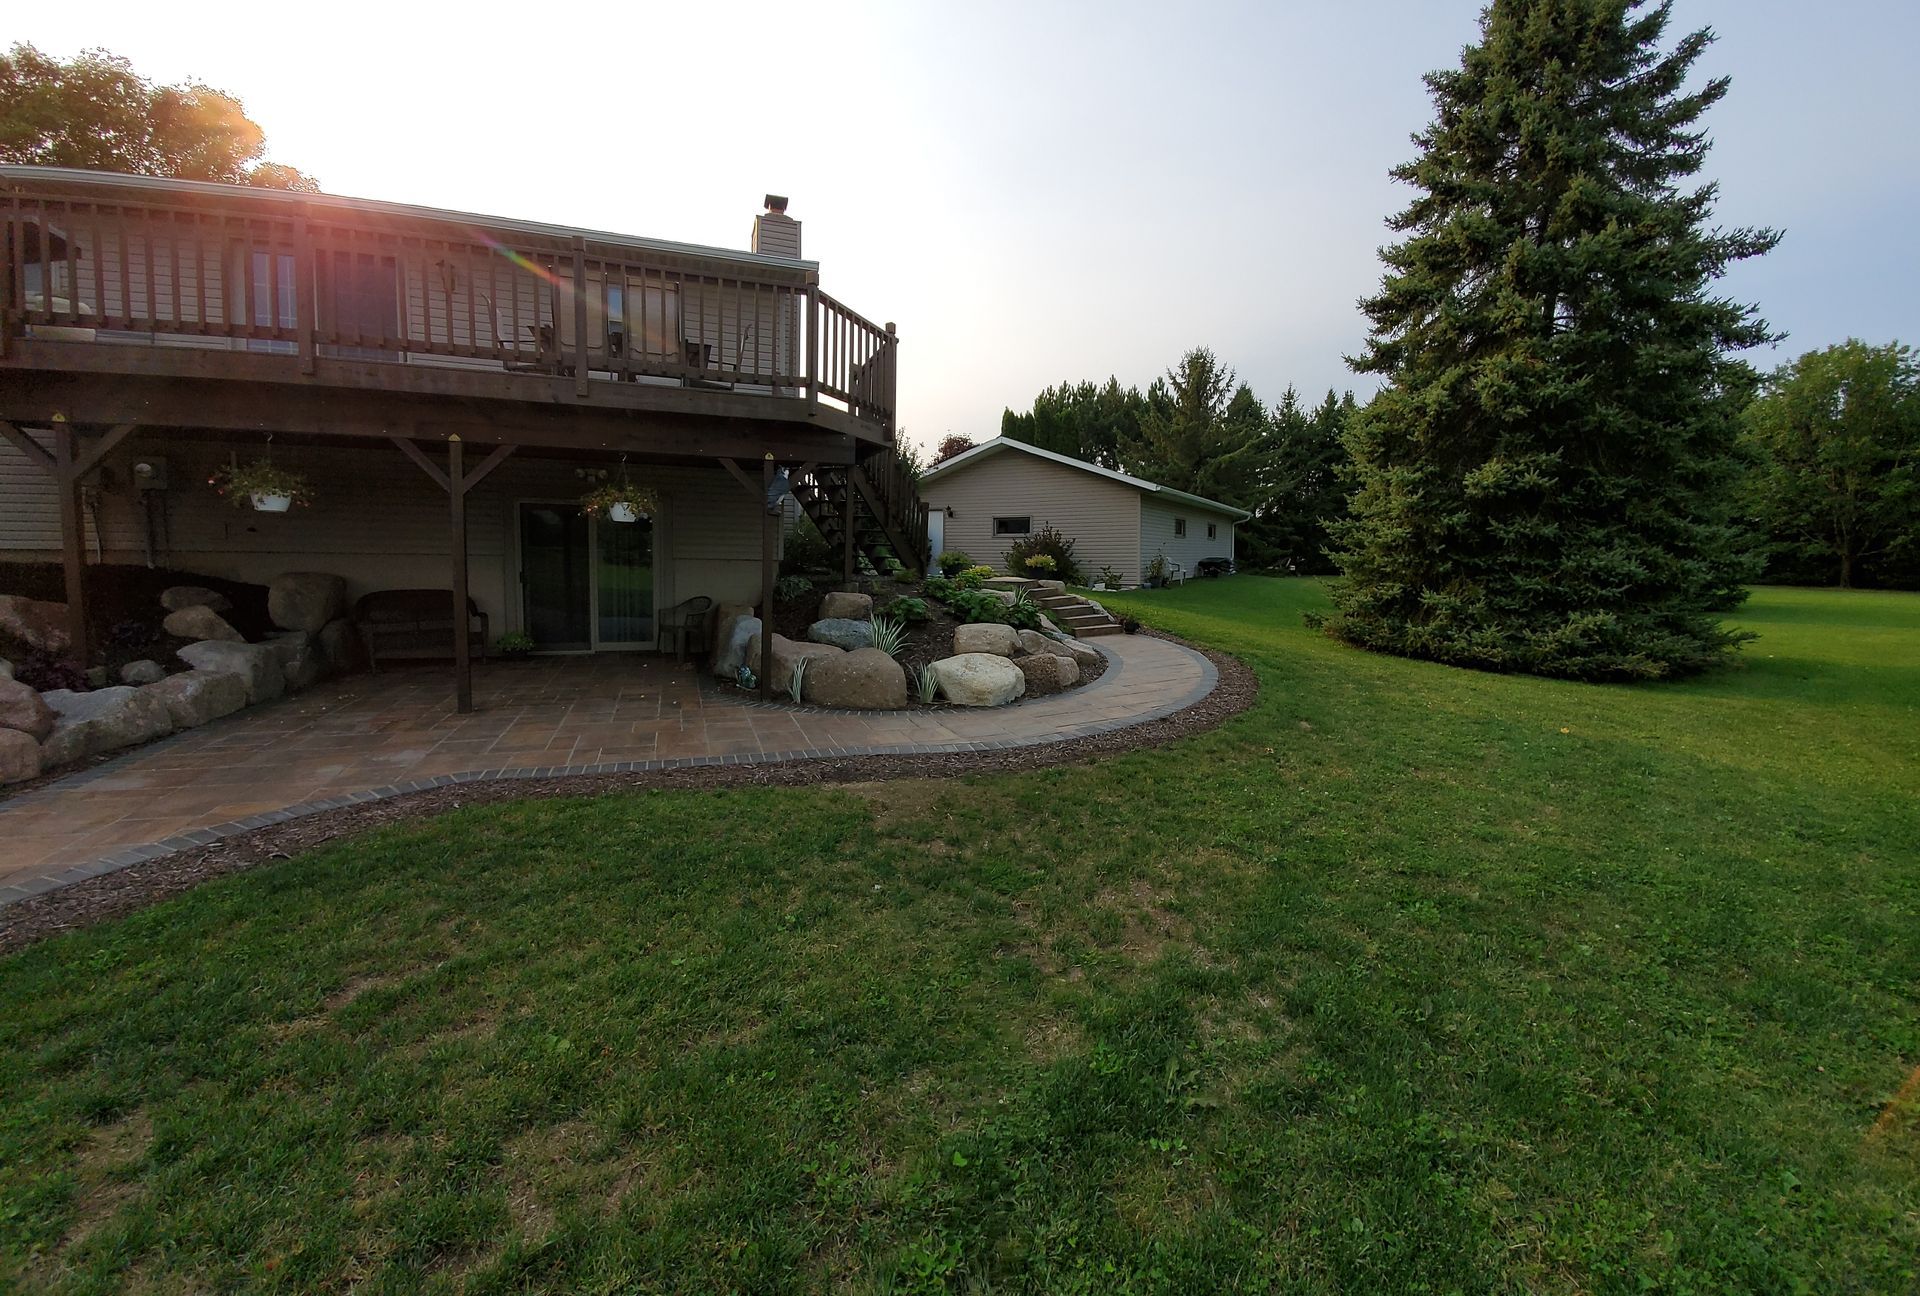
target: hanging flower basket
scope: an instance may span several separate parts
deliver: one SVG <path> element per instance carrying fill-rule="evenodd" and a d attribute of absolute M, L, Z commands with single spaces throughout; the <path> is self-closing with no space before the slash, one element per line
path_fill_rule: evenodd
<path fill-rule="evenodd" d="M 277 467 L 265 459 L 220 470 L 208 479 L 217 493 L 236 507 L 250 507 L 259 512 L 285 513 L 295 505 L 305 506 L 312 503 L 313 496 L 304 476 Z"/>
<path fill-rule="evenodd" d="M 657 495 L 651 490 L 624 480 L 600 486 L 581 498 L 581 508 L 590 516 L 598 517 L 603 516 L 615 523 L 630 523 L 651 515 L 658 507 Z"/>

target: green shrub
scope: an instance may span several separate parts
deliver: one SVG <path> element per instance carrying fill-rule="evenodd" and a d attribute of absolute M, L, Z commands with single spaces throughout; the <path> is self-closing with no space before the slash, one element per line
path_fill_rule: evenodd
<path fill-rule="evenodd" d="M 1064 536 L 1050 522 L 1042 525 L 1040 530 L 1014 543 L 1007 551 L 1006 560 L 1009 572 L 1036 574 L 1031 566 L 1032 560 L 1043 555 L 1053 560 L 1053 566 L 1044 573 L 1071 584 L 1084 584 L 1081 570 L 1074 556 L 1075 541 Z"/>
<path fill-rule="evenodd" d="M 780 578 L 775 585 L 775 595 L 779 600 L 790 601 L 799 599 L 812 592 L 815 587 L 813 581 L 807 577 L 795 574 L 790 574 Z"/>
<path fill-rule="evenodd" d="M 917 623 L 926 621 L 929 616 L 929 610 L 924 598 L 903 595 L 890 600 L 881 610 L 881 615 L 906 623 Z"/>
<path fill-rule="evenodd" d="M 984 565 L 976 565 L 963 570 L 952 577 L 954 584 L 963 589 L 977 589 L 983 586 L 984 582 L 995 574 L 992 568 Z"/>
<path fill-rule="evenodd" d="M 1058 564 L 1053 555 L 1045 553 L 1031 554 L 1024 560 L 1027 575 L 1037 578 L 1053 576 Z"/>
<path fill-rule="evenodd" d="M 939 569 L 943 575 L 950 578 L 974 565 L 972 557 L 963 551 L 955 550 L 941 552 L 936 561 Z"/>
<path fill-rule="evenodd" d="M 781 562 L 781 571 L 791 574 L 806 572 L 833 572 L 838 566 L 837 556 L 811 520 L 803 515 L 786 537 Z"/>

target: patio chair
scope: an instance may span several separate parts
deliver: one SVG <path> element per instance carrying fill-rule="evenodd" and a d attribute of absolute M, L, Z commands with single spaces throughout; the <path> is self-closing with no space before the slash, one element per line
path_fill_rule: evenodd
<path fill-rule="evenodd" d="M 713 605 L 713 599 L 705 596 L 695 596 L 674 605 L 662 615 L 660 627 L 660 643 L 662 651 L 671 651 L 683 661 L 688 660 L 695 649 L 703 653 L 709 649 L 707 614 Z"/>

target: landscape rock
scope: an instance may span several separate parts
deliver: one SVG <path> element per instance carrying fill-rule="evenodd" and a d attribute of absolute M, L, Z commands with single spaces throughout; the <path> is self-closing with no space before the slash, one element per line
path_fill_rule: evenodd
<path fill-rule="evenodd" d="M 1061 692 L 1078 682 L 1080 673 L 1076 663 L 1071 656 L 1057 656 L 1047 652 L 1015 658 L 1012 664 L 1021 672 L 1025 681 L 1024 694 L 1036 696 Z"/>
<path fill-rule="evenodd" d="M 804 678 L 804 700 L 820 706 L 867 710 L 899 710 L 907 706 L 907 684 L 904 668 L 887 653 L 875 648 L 862 648 L 816 660 L 807 667 Z"/>
<path fill-rule="evenodd" d="M 1037 631 L 1023 629 L 1017 632 L 1020 653 L 1029 654 L 1044 654 L 1061 655 L 1066 654 L 1066 650 L 1055 640 Z"/>
<path fill-rule="evenodd" d="M 178 650 L 178 656 L 196 669 L 239 675 L 245 682 L 248 705 L 280 697 L 285 689 L 285 669 L 278 654 L 270 646 L 219 641 L 207 641 L 188 645 Z"/>
<path fill-rule="evenodd" d="M 167 634 L 186 639 L 242 642 L 245 638 L 211 607 L 195 605 L 171 612 L 163 619 L 162 628 Z"/>
<path fill-rule="evenodd" d="M 1012 626 L 995 623 L 973 623 L 958 626 L 954 633 L 954 651 L 955 655 L 990 654 L 1009 658 L 1020 649 L 1020 638 Z"/>
<path fill-rule="evenodd" d="M 22 731 L 0 728 L 0 785 L 18 782 L 37 777 L 42 768 L 42 748 L 39 742 Z"/>
<path fill-rule="evenodd" d="M 63 603 L 54 603 L 11 595 L 0 595 L 0 629 L 33 647 L 49 653 L 63 653 L 71 644 L 66 622 L 67 606 Z"/>
<path fill-rule="evenodd" d="M 713 665 L 714 676 L 730 681 L 736 677 L 750 643 L 757 643 L 762 633 L 762 622 L 757 616 L 748 615 L 732 617 L 727 638 L 716 653 Z"/>
<path fill-rule="evenodd" d="M 1035 579 L 1028 588 L 1031 595 L 1037 599 L 1045 596 L 1065 594 L 1065 585 L 1063 581 L 1056 579 Z"/>
<path fill-rule="evenodd" d="M 14 667 L 12 663 L 6 659 L 0 657 L 0 679 L 11 680 L 15 677 Z"/>
<path fill-rule="evenodd" d="M 123 664 L 120 673 L 121 683 L 137 686 L 152 684 L 164 678 L 166 673 L 164 668 L 160 664 L 149 659 L 142 659 Z"/>
<path fill-rule="evenodd" d="M 1008 606 L 1012 605 L 1014 601 L 1014 595 L 1011 590 L 989 586 L 984 586 L 979 592 L 992 596 Z"/>
<path fill-rule="evenodd" d="M 1042 631 L 1050 635 L 1056 635 L 1062 633 L 1056 623 L 1043 613 L 1039 618 Z"/>
<path fill-rule="evenodd" d="M 872 625 L 870 621 L 845 618 L 824 618 L 815 622 L 808 628 L 807 636 L 812 642 L 829 644 L 847 651 L 852 651 L 870 647 L 872 643 Z"/>
<path fill-rule="evenodd" d="M 42 745 L 42 765 L 49 768 L 169 735 L 175 729 L 169 710 L 162 700 L 127 685 L 89 691 L 51 690 L 41 697 L 59 715 L 53 731 Z"/>
<path fill-rule="evenodd" d="M 176 729 L 194 728 L 243 709 L 247 703 L 246 679 L 239 674 L 196 669 L 170 676 L 141 690 L 145 694 L 157 699 L 165 706 Z"/>
<path fill-rule="evenodd" d="M 90 689 L 99 689 L 107 687 L 109 680 L 109 675 L 106 667 L 103 665 L 90 667 L 84 673 Z"/>
<path fill-rule="evenodd" d="M 269 584 L 268 609 L 273 624 L 284 629 L 316 633 L 346 611 L 346 586 L 344 578 L 329 573 L 311 572 L 287 572 L 278 576 Z"/>
<path fill-rule="evenodd" d="M 1022 696 L 1025 689 L 1025 675 L 1005 656 L 987 653 L 965 653 L 937 661 L 928 668 L 933 672 L 943 696 L 957 705 L 986 707 L 1004 705 Z"/>
<path fill-rule="evenodd" d="M 841 656 L 844 651 L 831 645 L 794 641 L 776 633 L 772 638 L 772 688 L 775 693 L 785 695 L 790 691 L 794 662 L 801 658 L 820 658 Z M 746 647 L 744 662 L 760 674 L 760 643 L 757 633 Z M 810 664 L 808 671 L 815 669 Z"/>
<path fill-rule="evenodd" d="M 226 595 L 205 587 L 189 585 L 171 586 L 160 594 L 161 606 L 170 613 L 192 607 L 206 607 L 219 614 L 232 609 L 232 602 Z"/>
<path fill-rule="evenodd" d="M 320 632 L 317 639 L 319 651 L 330 673 L 341 674 L 356 670 L 365 664 L 365 647 L 357 629 L 351 621 L 345 618 L 338 618 L 328 623 Z"/>
<path fill-rule="evenodd" d="M 857 620 L 870 619 L 873 612 L 872 597 L 866 593 L 842 591 L 826 593 L 819 612 L 822 619 L 850 619 Z"/>
<path fill-rule="evenodd" d="M 0 681 L 0 730 L 25 733 L 36 741 L 43 740 L 53 731 L 57 715 L 37 691 L 25 684 L 8 678 Z"/>
<path fill-rule="evenodd" d="M 315 634 L 302 631 L 285 631 L 263 640 L 263 646 L 269 647 L 280 661 L 287 691 L 296 691 L 311 686 L 325 674 L 325 662 Z"/>
<path fill-rule="evenodd" d="M 722 604 L 717 607 L 712 644 L 712 669 L 715 677 L 732 680 L 742 660 L 737 656 L 727 661 L 729 645 L 733 643 L 738 624 L 743 619 L 753 619 L 755 615 L 752 604 Z"/>
<path fill-rule="evenodd" d="M 1083 668 L 1101 660 L 1102 654 L 1094 647 L 1078 640 L 1068 639 L 1057 642 L 1058 648 L 1072 656 L 1076 663 Z"/>

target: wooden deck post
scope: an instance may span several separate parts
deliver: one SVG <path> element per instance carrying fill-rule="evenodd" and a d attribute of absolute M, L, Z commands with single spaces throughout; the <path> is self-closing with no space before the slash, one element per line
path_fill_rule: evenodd
<path fill-rule="evenodd" d="M 773 663 L 773 620 L 779 513 L 772 495 L 775 470 L 774 455 L 768 451 L 763 459 L 761 590 L 762 615 L 760 665 L 758 684 L 761 700 L 770 701 L 772 697 Z"/>
<path fill-rule="evenodd" d="M 850 464 L 841 474 L 844 489 L 843 514 L 843 588 L 852 589 L 855 573 L 855 536 L 856 506 Z"/>
<path fill-rule="evenodd" d="M 62 536 L 62 549 L 70 644 L 69 655 L 84 673 L 91 663 L 85 583 L 85 534 L 80 477 L 74 429 L 63 413 L 53 415 L 55 476 Z"/>
<path fill-rule="evenodd" d="M 452 584 L 456 709 L 459 714 L 470 714 L 473 710 L 469 618 L 467 613 L 469 593 L 465 505 L 466 485 L 463 461 L 463 442 L 457 434 L 448 439 L 448 494 L 450 499 Z"/>

